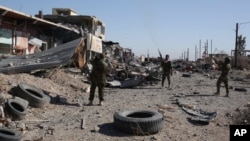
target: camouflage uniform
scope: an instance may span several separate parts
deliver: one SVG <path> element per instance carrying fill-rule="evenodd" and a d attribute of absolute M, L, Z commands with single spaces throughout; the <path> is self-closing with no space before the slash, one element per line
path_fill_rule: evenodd
<path fill-rule="evenodd" d="M 161 62 L 162 70 L 163 68 L 162 81 L 162 87 L 164 87 L 164 83 L 167 76 L 168 84 L 169 89 L 170 87 L 171 82 L 170 75 L 172 75 L 172 62 L 168 60 L 169 56 L 167 55 L 166 54 L 166 59 Z"/>
<path fill-rule="evenodd" d="M 224 61 L 224 63 L 218 65 L 221 65 L 221 70 L 222 72 L 220 76 L 217 81 L 217 90 L 215 94 L 218 95 L 220 94 L 220 84 L 223 82 L 225 86 L 226 90 L 226 96 L 229 96 L 228 80 L 228 74 L 231 68 L 230 61 L 230 60 L 227 56 Z M 217 64 L 219 63 L 215 60 L 215 61 Z"/>
<path fill-rule="evenodd" d="M 90 75 L 90 79 L 91 83 L 90 93 L 89 97 L 90 105 L 92 105 L 92 101 L 94 100 L 94 96 L 96 87 L 98 87 L 98 94 L 100 103 L 100 105 L 103 100 L 104 102 L 104 95 L 103 91 L 105 86 L 106 80 L 106 74 L 108 69 L 108 65 L 105 62 L 102 55 L 102 57 L 100 58 L 95 58 L 92 63 L 93 67 L 92 71 Z"/>

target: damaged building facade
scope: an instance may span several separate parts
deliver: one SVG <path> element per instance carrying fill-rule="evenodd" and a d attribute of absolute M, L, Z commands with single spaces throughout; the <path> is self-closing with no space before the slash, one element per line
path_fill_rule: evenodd
<path fill-rule="evenodd" d="M 81 69 L 86 65 L 86 62 L 94 57 L 96 53 L 104 53 L 113 60 L 130 61 L 133 56 L 132 50 L 127 48 L 123 48 L 116 42 L 109 41 L 105 41 L 105 24 L 99 19 L 94 16 L 78 15 L 76 11 L 68 8 L 52 8 L 52 14 L 44 14 L 40 10 L 37 15 L 33 16 L 28 14 L 26 14 L 10 9 L 6 7 L 0 6 L 0 54 L 8 55 L 21 56 L 25 56 L 39 52 L 43 52 L 52 48 L 64 46 L 67 43 L 72 42 L 76 45 L 75 49 L 70 43 L 69 47 L 75 51 L 71 58 L 67 58 L 70 60 L 73 58 L 75 64 Z M 55 57 L 50 55 L 61 54 L 60 49 L 53 49 L 55 50 L 48 51 L 46 55 L 49 58 Z M 15 67 L 15 66 L 4 63 L 1 67 Z M 28 58 L 34 58 L 38 56 L 44 56 L 39 54 Z M 15 59 L 26 61 L 21 58 L 16 57 Z M 45 62 L 44 58 L 37 58 L 35 59 L 42 60 Z M 75 44 L 79 40 L 79 45 Z M 0 58 L 4 58 L 3 56 Z"/>
<path fill-rule="evenodd" d="M 95 43 L 93 39 L 98 38 L 100 43 L 103 40 L 98 37 L 105 38 L 104 34 L 100 34 L 97 30 L 92 24 L 100 24 L 100 22 L 97 18 L 89 16 L 83 16 L 86 18 L 81 18 L 82 23 L 74 24 L 76 23 L 67 23 L 67 21 L 62 22 L 56 22 L 52 20 L 51 21 L 44 19 L 42 11 L 39 11 L 38 15 L 33 16 L 26 14 L 10 9 L 6 7 L 0 6 L 0 50 L 1 58 L 5 60 L 1 61 L 2 72 L 9 72 L 14 69 L 15 71 L 20 72 L 20 70 L 15 70 L 22 65 L 21 60 L 25 62 L 25 67 L 29 68 L 29 66 L 36 64 L 43 66 L 47 65 L 44 63 L 50 64 L 51 59 L 46 59 L 42 56 L 47 56 L 47 58 L 54 58 L 55 61 L 60 62 L 64 61 L 55 59 L 62 59 L 58 55 L 60 54 L 66 58 L 63 59 L 70 60 L 75 59 L 73 64 L 77 64 L 80 68 L 84 66 L 86 62 L 86 56 L 87 52 L 92 52 L 87 47 L 87 42 L 88 44 L 87 38 L 91 37 L 91 41 Z M 67 16 L 66 20 L 71 18 L 69 17 L 73 17 L 78 20 L 81 16 L 75 17 L 77 14 L 76 12 L 70 9 L 58 9 L 54 8 L 56 9 L 52 9 L 52 15 L 46 15 L 53 19 Z M 100 52 L 102 51 L 102 47 L 100 44 L 96 50 Z M 6 56 L 10 56 L 15 58 L 8 59 L 11 61 L 6 60 Z M 83 32 L 82 27 L 91 32 Z M 11 62 L 18 59 L 18 62 Z M 103 30 L 105 30 L 105 26 L 102 26 Z M 17 56 L 26 56 L 25 58 Z M 38 55 L 37 52 L 42 52 Z M 59 49 L 52 49 L 57 47 Z M 55 63 L 59 66 L 61 64 Z M 94 46 L 91 48 L 93 51 Z M 75 52 L 72 55 L 71 52 Z M 37 55 L 31 55 L 35 53 Z M 43 63 L 42 65 L 38 63 Z"/>
<path fill-rule="evenodd" d="M 52 8 L 52 14 L 44 14 L 40 10 L 37 15 L 33 16 L 28 14 L 26 14 L 10 9 L 6 7 L 0 6 L 0 53 L 5 54 L 20 55 L 31 54 L 35 52 L 34 50 L 38 48 L 43 51 L 82 37 L 86 39 L 85 43 L 88 51 L 87 54 L 90 58 L 91 52 L 96 53 L 102 53 L 106 50 L 111 50 L 114 48 L 108 49 L 110 41 L 105 41 L 105 24 L 99 19 L 94 16 L 82 15 L 78 15 L 76 11 L 68 8 Z M 122 50 L 118 42 L 118 46 L 116 49 Z M 103 49 L 103 46 L 106 46 L 106 49 Z"/>
<path fill-rule="evenodd" d="M 28 54 L 32 54 L 37 47 L 42 51 L 57 46 L 57 44 L 65 43 L 66 42 L 80 37 L 80 32 L 72 28 L 66 27 L 68 26 L 61 25 L 30 15 L 19 12 L 2 6 L 0 6 L 0 53 L 3 54 L 21 55 Z"/>

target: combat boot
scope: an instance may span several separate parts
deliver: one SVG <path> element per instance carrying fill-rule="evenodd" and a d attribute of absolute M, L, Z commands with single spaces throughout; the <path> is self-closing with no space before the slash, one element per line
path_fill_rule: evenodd
<path fill-rule="evenodd" d="M 217 91 L 213 94 L 216 95 L 220 95 L 220 88 L 221 87 L 217 86 Z"/>
<path fill-rule="evenodd" d="M 172 87 L 170 83 L 168 86 L 168 90 L 172 90 Z"/>
<path fill-rule="evenodd" d="M 229 91 L 227 87 L 226 92 L 226 93 L 225 97 L 229 97 Z"/>
<path fill-rule="evenodd" d="M 93 105 L 93 101 L 88 101 L 90 102 L 86 105 L 91 106 Z"/>
<path fill-rule="evenodd" d="M 103 101 L 99 101 L 99 106 L 102 106 L 103 105 Z"/>
<path fill-rule="evenodd" d="M 229 97 L 229 93 L 227 92 L 225 96 L 225 97 Z"/>
<path fill-rule="evenodd" d="M 215 95 L 220 95 L 220 91 L 219 93 L 218 91 L 213 94 Z"/>

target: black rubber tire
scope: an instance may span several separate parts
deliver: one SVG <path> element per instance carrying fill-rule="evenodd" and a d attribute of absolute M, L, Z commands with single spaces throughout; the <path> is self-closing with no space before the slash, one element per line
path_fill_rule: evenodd
<path fill-rule="evenodd" d="M 191 77 L 191 74 L 190 74 L 184 73 L 186 74 L 182 74 L 182 77 Z"/>
<path fill-rule="evenodd" d="M 115 112 L 114 117 L 113 115 L 114 121 L 114 127 L 118 129 L 119 130 L 136 135 L 147 135 L 156 133 L 160 131 L 164 126 L 164 118 L 162 114 L 158 112 L 154 111 L 146 110 L 127 110 L 129 111 L 125 111 Z"/>
<path fill-rule="evenodd" d="M 120 70 L 122 71 L 119 71 L 117 75 L 120 81 L 122 81 L 126 79 L 127 77 L 128 79 L 128 73 L 124 70 Z"/>
<path fill-rule="evenodd" d="M 16 132 L 10 129 L 0 127 L 0 141 L 21 141 L 21 134 L 19 134 Z"/>
<path fill-rule="evenodd" d="M 247 89 L 245 88 L 235 88 L 235 91 L 246 92 L 247 92 Z"/>
<path fill-rule="evenodd" d="M 41 107 L 45 107 L 49 102 L 50 104 L 50 97 L 43 92 L 43 90 L 32 85 L 25 83 L 21 82 L 23 83 L 18 84 L 18 85 L 15 90 L 15 94 L 20 97 L 28 101 L 29 102 L 29 106 L 33 107 L 37 107 L 37 108 Z"/>
<path fill-rule="evenodd" d="M 26 107 L 20 102 L 14 99 L 8 99 L 7 103 L 6 104 L 6 110 L 9 115 L 13 118 L 19 120 L 25 119 L 23 118 L 26 116 L 27 112 L 27 107 Z"/>

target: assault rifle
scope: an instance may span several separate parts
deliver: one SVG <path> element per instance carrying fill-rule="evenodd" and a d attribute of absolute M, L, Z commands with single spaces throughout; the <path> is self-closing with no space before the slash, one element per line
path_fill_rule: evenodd
<path fill-rule="evenodd" d="M 162 55 L 159 49 L 158 50 L 160 57 L 161 61 L 163 59 L 162 56 Z"/>

